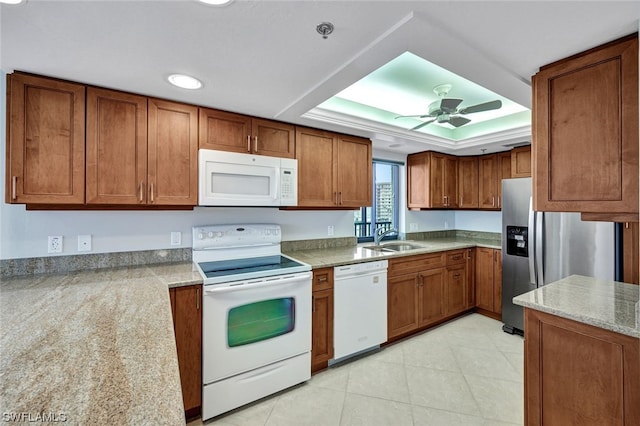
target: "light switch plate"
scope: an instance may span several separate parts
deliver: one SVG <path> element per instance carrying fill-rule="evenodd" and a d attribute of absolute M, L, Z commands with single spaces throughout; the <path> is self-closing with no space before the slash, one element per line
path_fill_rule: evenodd
<path fill-rule="evenodd" d="M 181 245 L 181 232 L 178 232 L 175 231 L 171 232 L 171 245 L 173 246 L 177 246 Z"/>

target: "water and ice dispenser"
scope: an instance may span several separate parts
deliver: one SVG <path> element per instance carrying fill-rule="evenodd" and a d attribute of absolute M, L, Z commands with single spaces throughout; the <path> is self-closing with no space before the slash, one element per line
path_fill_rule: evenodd
<path fill-rule="evenodd" d="M 528 227 L 516 226 L 506 226 L 507 236 L 507 254 L 517 256 L 528 257 Z"/>

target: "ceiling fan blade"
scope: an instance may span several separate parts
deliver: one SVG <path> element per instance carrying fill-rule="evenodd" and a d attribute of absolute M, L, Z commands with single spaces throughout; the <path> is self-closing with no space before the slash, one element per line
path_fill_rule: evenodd
<path fill-rule="evenodd" d="M 492 101 L 467 107 L 462 109 L 457 112 L 460 114 L 466 114 L 479 112 L 497 109 L 501 108 L 502 104 L 503 103 L 499 100 Z"/>
<path fill-rule="evenodd" d="M 420 114 L 422 115 L 402 115 L 393 117 L 396 119 L 401 118 L 419 118 L 426 117 L 429 115 Z"/>
<path fill-rule="evenodd" d="M 412 128 L 411 130 L 417 130 L 437 120 L 435 119 L 434 119 L 422 123 Z"/>
<path fill-rule="evenodd" d="M 456 127 L 459 127 L 466 124 L 471 121 L 471 120 L 464 117 L 455 116 L 453 117 L 449 117 L 451 118 L 447 121 L 451 124 Z"/>
<path fill-rule="evenodd" d="M 455 111 L 459 104 L 463 102 L 463 100 L 461 99 L 449 98 L 446 98 L 442 99 L 440 104 L 440 108 L 443 112 L 448 113 Z"/>

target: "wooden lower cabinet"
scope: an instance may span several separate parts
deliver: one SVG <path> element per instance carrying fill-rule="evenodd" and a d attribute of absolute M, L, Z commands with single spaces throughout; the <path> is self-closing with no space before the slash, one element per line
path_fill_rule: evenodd
<path fill-rule="evenodd" d="M 202 378 L 202 361 L 201 357 L 202 351 L 202 285 L 178 287 L 169 289 L 174 323 L 174 329 L 182 389 L 183 400 L 186 418 L 188 419 L 199 415 L 201 408 Z"/>
<path fill-rule="evenodd" d="M 623 225 L 622 237 L 623 241 L 623 282 L 633 284 L 639 284 L 640 280 L 640 276 L 639 259 L 640 255 L 639 244 L 639 231 L 640 227 L 638 222 L 628 222 Z"/>
<path fill-rule="evenodd" d="M 581 425 L 640 425 L 640 343 L 639 339 L 530 309 L 525 309 L 525 422 L 526 426 Z"/>
<path fill-rule="evenodd" d="M 502 265 L 501 250 L 482 247 L 478 247 L 475 254 L 476 282 L 475 281 L 476 297 L 476 306 L 480 313 L 487 315 L 496 319 L 501 319 L 502 297 Z"/>
<path fill-rule="evenodd" d="M 475 263 L 476 255 L 476 248 L 470 248 L 465 250 L 465 256 L 467 280 L 467 290 L 466 309 L 473 309 L 476 305 L 476 267 Z"/>
<path fill-rule="evenodd" d="M 429 327 L 474 308 L 469 303 L 468 257 L 470 250 L 457 250 L 447 252 L 402 257 L 389 260 L 389 265 L 387 286 L 388 290 L 388 340 L 390 341 Z"/>
<path fill-rule="evenodd" d="M 333 268 L 322 268 L 313 271 L 312 312 L 312 338 L 311 371 L 315 372 L 326 368 L 329 360 L 333 358 L 333 313 L 334 299 L 333 276 Z"/>

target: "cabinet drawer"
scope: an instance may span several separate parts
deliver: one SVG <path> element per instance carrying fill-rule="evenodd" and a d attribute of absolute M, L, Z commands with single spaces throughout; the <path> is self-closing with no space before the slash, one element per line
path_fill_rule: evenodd
<path fill-rule="evenodd" d="M 426 269 L 430 269 L 442 267 L 445 265 L 445 252 L 431 254 L 411 256 L 393 259 L 389 259 L 389 266 L 388 275 L 395 276 L 422 271 Z"/>
<path fill-rule="evenodd" d="M 333 268 L 324 268 L 313 270 L 313 276 L 312 291 L 317 291 L 331 289 L 333 288 Z"/>
<path fill-rule="evenodd" d="M 465 263 L 466 259 L 465 250 L 457 250 L 455 251 L 447 252 L 446 257 L 446 262 L 447 266 L 452 265 L 462 264 Z"/>

